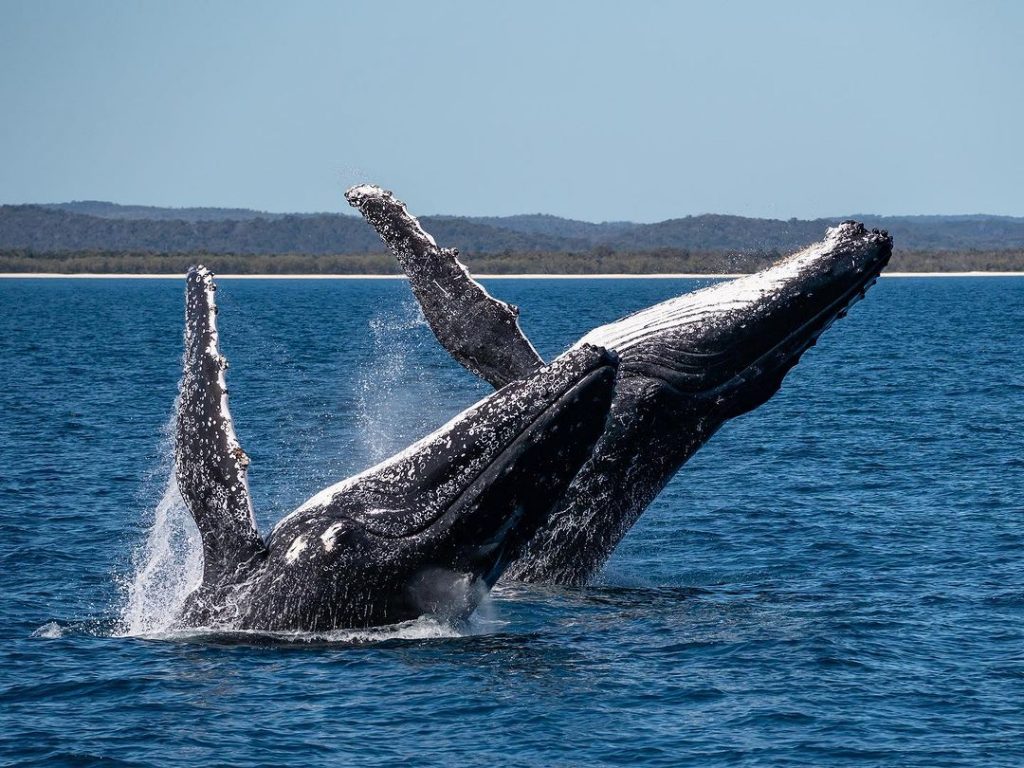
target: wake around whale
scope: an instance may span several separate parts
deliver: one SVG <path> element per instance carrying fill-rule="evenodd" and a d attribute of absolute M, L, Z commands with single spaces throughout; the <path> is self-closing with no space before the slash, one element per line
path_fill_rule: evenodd
<path fill-rule="evenodd" d="M 609 419 L 593 453 L 550 514 L 508 570 L 505 578 L 537 583 L 584 584 L 594 576 L 628 530 L 682 465 L 728 420 L 762 404 L 778 390 L 786 374 L 820 335 L 864 295 L 892 256 L 892 238 L 850 220 L 828 230 L 824 239 L 760 272 L 682 295 L 590 332 L 575 347 L 596 344 L 616 352 L 621 360 Z M 458 362 L 496 387 L 530 375 L 544 363 L 518 326 L 516 309 L 489 296 L 459 261 L 456 249 L 441 248 L 392 193 L 372 185 L 359 185 L 347 191 L 347 200 L 362 213 L 397 257 L 436 337 Z"/>
<path fill-rule="evenodd" d="M 455 619 L 467 616 L 549 514 L 603 431 L 613 391 L 618 358 L 602 349 L 586 344 L 491 395 L 393 458 L 320 492 L 278 523 L 265 542 L 257 531 L 246 477 L 248 461 L 236 435 L 227 402 L 226 361 L 219 348 L 213 274 L 199 266 L 187 275 L 184 373 L 177 410 L 176 481 L 201 536 L 204 565 L 202 585 L 187 598 L 180 621 L 183 626 L 231 629 L 323 631 L 390 624 L 429 615 Z"/>

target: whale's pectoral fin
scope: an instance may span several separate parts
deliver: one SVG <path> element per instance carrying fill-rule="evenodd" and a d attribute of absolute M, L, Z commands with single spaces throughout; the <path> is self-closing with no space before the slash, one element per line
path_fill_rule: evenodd
<path fill-rule="evenodd" d="M 410 281 L 412 289 L 431 328 L 441 344 L 459 363 L 497 388 L 529 374 L 543 365 L 543 361 L 519 327 L 517 308 L 491 297 L 459 261 L 457 250 L 438 247 L 435 241 L 392 193 L 372 185 L 360 185 L 347 190 L 346 198 L 378 232 L 384 242 L 393 252 Z"/>
<path fill-rule="evenodd" d="M 219 352 L 213 274 L 204 266 L 190 268 L 187 277 L 184 370 L 177 409 L 176 438 L 176 477 L 181 494 L 201 533 L 204 557 L 204 585 L 213 586 L 244 579 L 249 567 L 266 555 L 266 548 L 256 528 L 246 475 L 249 460 L 236 437 L 228 406 L 225 373 L 227 362 Z"/>

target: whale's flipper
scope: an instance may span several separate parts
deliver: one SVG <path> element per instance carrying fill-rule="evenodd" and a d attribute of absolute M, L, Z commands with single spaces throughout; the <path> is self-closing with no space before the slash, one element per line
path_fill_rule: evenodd
<path fill-rule="evenodd" d="M 257 531 L 246 477 L 249 460 L 236 437 L 228 407 L 225 379 L 226 360 L 219 352 L 213 273 L 200 265 L 190 269 L 187 276 L 184 370 L 177 410 L 176 441 L 176 477 L 181 494 L 201 533 L 204 558 L 204 586 L 211 588 L 243 580 L 250 567 L 266 555 L 266 547 Z"/>
<path fill-rule="evenodd" d="M 431 328 L 444 348 L 462 365 L 497 388 L 529 374 L 543 365 L 543 361 L 517 324 L 518 309 L 490 296 L 458 260 L 456 249 L 439 248 L 435 241 L 392 193 L 372 185 L 360 185 L 347 190 L 346 199 L 359 210 L 393 252 L 410 281 L 414 293 Z"/>

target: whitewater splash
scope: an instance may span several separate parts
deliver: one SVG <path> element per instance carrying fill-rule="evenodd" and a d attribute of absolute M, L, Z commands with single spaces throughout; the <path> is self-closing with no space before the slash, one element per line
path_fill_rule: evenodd
<path fill-rule="evenodd" d="M 187 596 L 201 584 L 203 571 L 202 550 L 200 536 L 179 492 L 172 464 L 162 495 L 153 512 L 151 525 L 146 539 L 132 555 L 133 574 L 124 586 L 124 601 L 120 618 L 121 633 L 128 636 L 142 636 L 159 634 L 171 631 Z"/>

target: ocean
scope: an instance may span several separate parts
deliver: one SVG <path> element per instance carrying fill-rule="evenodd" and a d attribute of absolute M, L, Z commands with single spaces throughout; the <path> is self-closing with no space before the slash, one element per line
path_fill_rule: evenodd
<path fill-rule="evenodd" d="M 0 279 L 0 632 L 0 762 L 4 765 L 189 766 L 193 765 L 824 766 L 1021 766 L 1024 755 L 1024 279 L 1011 277 L 885 278 L 808 352 L 770 403 L 728 424 L 682 469 L 619 547 L 594 585 L 583 588 L 499 587 L 464 626 L 451 627 L 425 620 L 385 629 L 314 636 L 182 636 L 167 629 L 199 566 L 194 540 L 172 482 L 168 431 L 180 370 L 184 280 Z M 407 446 L 489 391 L 439 349 L 402 280 L 226 280 L 219 283 L 220 327 L 236 428 L 251 458 L 250 485 L 263 532 L 314 492 Z M 521 307 L 523 328 L 545 357 L 554 356 L 589 328 L 708 282 L 680 279 L 489 280 L 492 293 Z"/>

